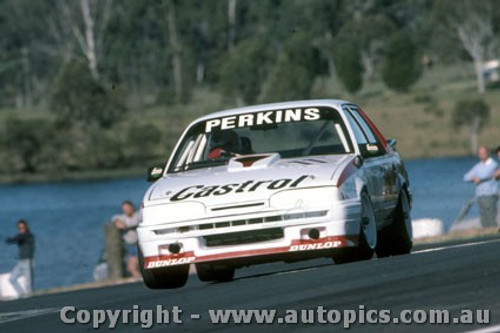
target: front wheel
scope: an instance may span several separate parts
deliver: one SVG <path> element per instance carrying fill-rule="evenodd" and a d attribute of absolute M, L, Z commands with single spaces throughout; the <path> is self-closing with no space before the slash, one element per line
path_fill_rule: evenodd
<path fill-rule="evenodd" d="M 344 249 L 333 257 L 336 264 L 340 264 L 364 260 L 368 260 L 372 258 L 377 246 L 377 229 L 375 216 L 371 200 L 367 192 L 363 191 L 361 194 L 361 201 L 362 207 L 358 247 L 354 248 L 348 248 Z"/>
<path fill-rule="evenodd" d="M 410 206 L 408 194 L 405 190 L 402 190 L 399 197 L 398 204 L 394 213 L 393 223 L 379 232 L 379 243 L 376 252 L 378 257 L 385 257 L 406 254 L 410 253 L 413 244 L 412 241 L 413 236 L 412 233 L 412 228 L 410 212 Z"/>
<path fill-rule="evenodd" d="M 189 265 L 182 265 L 163 268 L 152 269 L 152 270 L 144 268 L 144 258 L 139 248 L 138 254 L 140 269 L 143 279 L 146 286 L 151 289 L 171 289 L 180 288 L 184 286 L 187 282 L 189 275 Z"/>

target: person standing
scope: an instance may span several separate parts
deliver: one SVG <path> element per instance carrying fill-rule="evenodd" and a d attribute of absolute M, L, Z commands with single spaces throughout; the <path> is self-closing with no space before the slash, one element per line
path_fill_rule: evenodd
<path fill-rule="evenodd" d="M 480 161 L 468 172 L 464 176 L 464 181 L 469 182 L 474 182 L 476 185 L 476 195 L 480 211 L 480 218 L 482 227 L 492 227 L 497 226 L 496 218 L 497 214 L 498 190 L 496 181 L 494 176 L 499 165 L 490 157 L 490 154 L 487 148 L 481 145 L 478 150 L 478 157 Z"/>
<path fill-rule="evenodd" d="M 496 170 L 495 174 L 495 178 L 496 180 L 500 180 L 500 168 Z M 500 161 L 500 147 L 499 145 L 496 149 L 496 152 L 498 160 Z"/>
<path fill-rule="evenodd" d="M 122 231 L 122 237 L 125 247 L 125 253 L 127 264 L 127 269 L 131 276 L 136 278 L 140 277 L 139 264 L 137 254 L 137 241 L 138 241 L 136 229 L 141 219 L 140 214 L 136 211 L 132 202 L 127 200 L 123 202 L 121 208 L 123 214 L 114 216 L 112 220 L 116 227 Z"/>
<path fill-rule="evenodd" d="M 12 245 L 18 245 L 18 262 L 12 271 L 9 280 L 15 290 L 20 297 L 25 297 L 30 295 L 33 291 L 33 261 L 35 249 L 35 241 L 34 236 L 31 232 L 27 222 L 23 220 L 19 220 L 17 223 L 18 230 L 18 234 L 12 237 L 6 239 L 6 243 Z M 26 280 L 26 289 L 21 286 L 18 281 L 23 276 Z"/>

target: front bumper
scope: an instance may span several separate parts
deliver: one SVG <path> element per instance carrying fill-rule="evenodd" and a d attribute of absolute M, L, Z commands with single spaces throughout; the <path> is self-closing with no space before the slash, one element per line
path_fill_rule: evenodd
<path fill-rule="evenodd" d="M 144 257 L 144 269 L 152 269 L 178 265 L 226 260 L 239 260 L 244 258 L 246 263 L 252 263 L 252 258 L 259 258 L 276 255 L 295 257 L 303 252 L 318 253 L 340 248 L 357 246 L 360 227 L 361 205 L 358 200 L 345 200 L 322 208 L 315 207 L 315 211 L 304 211 L 296 212 L 275 210 L 249 214 L 218 217 L 200 220 L 148 226 L 144 223 L 138 227 L 139 246 Z M 207 229 L 207 225 L 213 226 Z"/>

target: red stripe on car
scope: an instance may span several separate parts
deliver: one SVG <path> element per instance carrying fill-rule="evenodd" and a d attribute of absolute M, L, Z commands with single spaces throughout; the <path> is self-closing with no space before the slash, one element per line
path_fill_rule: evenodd
<path fill-rule="evenodd" d="M 371 120 L 361 108 L 358 108 L 359 113 L 367 123 L 371 129 L 380 141 L 384 148 L 388 147 L 387 146 L 387 142 L 384 136 L 383 135 Z"/>
<path fill-rule="evenodd" d="M 347 235 L 343 236 L 332 236 L 326 237 L 316 240 L 311 239 L 297 240 L 293 240 L 289 246 L 261 249 L 238 251 L 210 255 L 198 256 L 191 263 L 205 262 L 244 257 L 267 255 L 282 253 L 287 253 L 297 251 L 319 250 L 358 246 L 358 235 Z M 190 258 L 195 256 L 193 251 L 189 251 L 183 253 L 167 255 L 154 256 L 146 257 L 144 260 L 144 268 L 147 269 L 149 264 L 153 262 L 173 260 L 178 260 L 184 258 Z M 334 243 L 335 241 L 337 246 L 329 248 L 321 248 L 322 244 Z M 312 245 L 316 245 L 319 247 L 306 250 L 301 249 Z M 298 250 L 294 250 L 294 248 L 298 248 Z"/>
<path fill-rule="evenodd" d="M 338 179 L 337 184 L 336 186 L 339 187 L 352 175 L 358 170 L 358 168 L 354 163 L 355 158 L 353 158 L 344 169 L 340 175 Z"/>

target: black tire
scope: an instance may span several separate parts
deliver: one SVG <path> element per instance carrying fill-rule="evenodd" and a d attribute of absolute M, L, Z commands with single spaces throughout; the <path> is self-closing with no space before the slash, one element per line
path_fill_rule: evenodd
<path fill-rule="evenodd" d="M 142 253 L 139 248 L 138 255 L 140 269 L 143 279 L 146 286 L 151 289 L 174 289 L 183 287 L 186 283 L 188 279 L 189 275 L 189 265 L 182 265 L 163 268 L 151 269 L 153 270 L 144 269 L 144 259 Z"/>
<path fill-rule="evenodd" d="M 372 258 L 377 246 L 377 242 L 376 221 L 371 200 L 368 194 L 364 191 L 361 195 L 362 205 L 363 203 L 362 219 L 362 223 L 360 224 L 359 241 L 358 247 L 342 249 L 334 255 L 333 259 L 336 264 L 341 264 L 365 260 L 369 260 Z M 369 241 L 367 240 L 366 231 L 367 226 L 371 228 L 375 238 Z M 365 222 L 366 218 L 370 219 L 368 226 Z"/>
<path fill-rule="evenodd" d="M 376 252 L 378 257 L 386 257 L 406 254 L 410 253 L 413 245 L 412 238 L 412 232 L 409 201 L 407 192 L 403 189 L 400 194 L 394 215 L 393 221 L 391 225 L 379 231 L 378 239 L 379 240 Z"/>
<path fill-rule="evenodd" d="M 204 282 L 228 282 L 233 280 L 235 272 L 234 266 L 205 263 L 199 263 L 201 264 L 196 264 L 196 268 L 197 274 L 200 280 Z"/>

